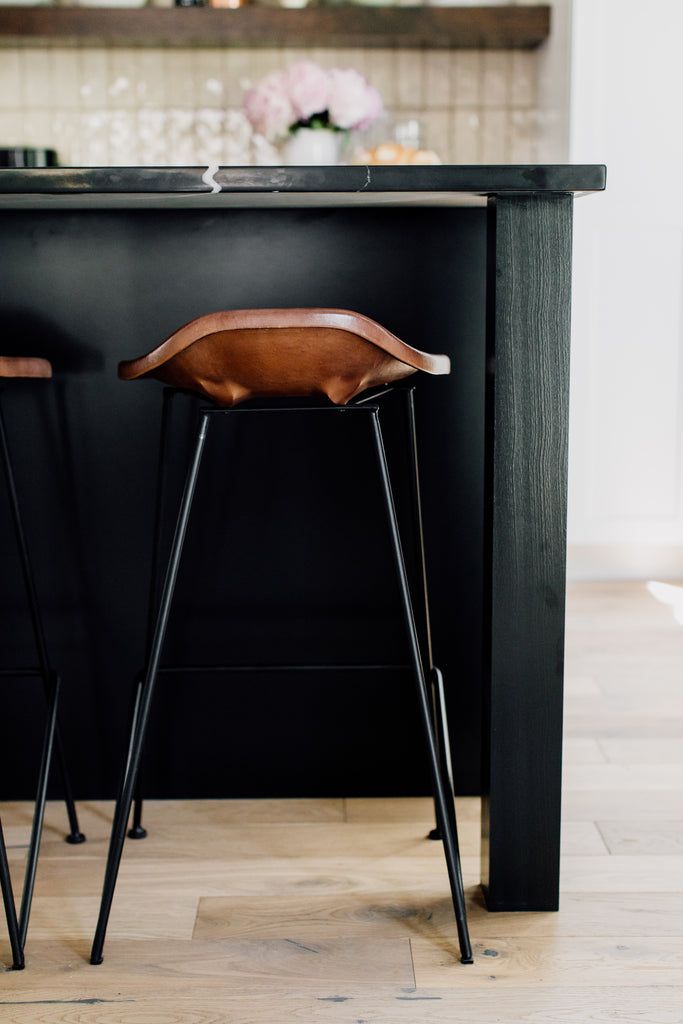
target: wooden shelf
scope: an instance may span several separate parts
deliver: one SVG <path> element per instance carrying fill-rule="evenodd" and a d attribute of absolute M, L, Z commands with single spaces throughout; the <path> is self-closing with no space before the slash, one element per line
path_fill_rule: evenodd
<path fill-rule="evenodd" d="M 448 7 L 378 7 L 347 4 L 290 9 L 255 5 L 232 10 L 207 7 L 118 9 L 75 7 L 0 7 L 0 46 L 88 45 L 164 47 L 267 47 L 276 46 L 355 47 L 464 48 L 527 49 L 537 46 L 548 36 L 550 28 L 550 6 Z"/>

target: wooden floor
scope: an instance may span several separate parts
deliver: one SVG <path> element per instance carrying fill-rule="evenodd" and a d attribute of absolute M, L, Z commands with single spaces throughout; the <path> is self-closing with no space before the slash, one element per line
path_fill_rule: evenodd
<path fill-rule="evenodd" d="M 574 585 L 569 592 L 562 901 L 560 913 L 486 914 L 478 890 L 478 800 L 459 800 L 458 807 L 475 965 L 459 964 L 441 845 L 423 838 L 432 821 L 429 800 L 208 801 L 149 805 L 147 841 L 127 843 L 102 966 L 89 966 L 88 955 L 98 907 L 112 808 L 108 803 L 80 806 L 87 844 L 72 848 L 63 843 L 63 809 L 50 804 L 23 972 L 4 971 L 0 988 L 0 1021 L 124 1024 L 288 1024 L 365 1024 L 448 1024 L 628 1022 L 632 1024 L 679 1024 L 683 1019 L 683 625 L 639 583 Z M 1 807 L 13 873 L 19 880 L 28 836 L 30 806 L 10 803 Z M 10 966 L 9 949 L 4 933 L 0 937 L 0 963 Z"/>

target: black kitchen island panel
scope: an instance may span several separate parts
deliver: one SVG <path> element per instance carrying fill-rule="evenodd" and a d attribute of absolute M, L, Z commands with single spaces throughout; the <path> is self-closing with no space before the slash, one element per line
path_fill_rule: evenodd
<path fill-rule="evenodd" d="M 435 657 L 446 678 L 458 792 L 484 795 L 482 877 L 491 909 L 553 909 L 557 904 L 559 824 L 571 218 L 574 193 L 601 190 L 605 171 L 594 167 L 331 168 L 106 168 L 0 171 L 0 320 L 5 354 L 45 355 L 56 368 L 53 383 L 7 388 L 8 426 L 31 455 L 18 466 L 53 659 L 64 676 L 63 727 L 79 797 L 113 797 L 134 674 L 142 660 L 161 385 L 117 381 L 117 362 L 145 352 L 188 319 L 214 309 L 260 306 L 325 306 L 358 309 L 417 347 L 449 353 L 451 377 L 417 380 Z M 262 662 L 266 635 L 269 661 L 394 661 L 402 642 L 377 490 L 363 439 L 295 424 L 274 438 L 264 423 L 239 431 L 230 480 L 216 483 L 195 526 L 179 596 L 177 620 L 193 622 L 187 637 L 172 628 L 168 659 L 206 661 L 219 652 L 235 663 Z M 401 673 L 307 673 L 295 678 L 263 672 L 225 679 L 169 681 L 156 703 L 145 769 L 145 791 L 151 796 L 417 795 L 428 790 L 410 680 Z M 3 735 L 3 798 L 30 797 L 32 720 L 24 701 L 10 687 Z M 2 616 L 4 662 L 25 661 L 31 646 L 12 552 L 8 552 Z M 220 508 L 230 574 L 220 573 L 204 539 Z M 388 405 L 389 428 L 397 447 L 404 439 Z M 313 514 L 320 526 L 301 526 Z"/>

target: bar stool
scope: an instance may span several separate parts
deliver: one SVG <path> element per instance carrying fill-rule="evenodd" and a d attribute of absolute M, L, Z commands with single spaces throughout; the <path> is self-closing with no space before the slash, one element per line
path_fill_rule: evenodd
<path fill-rule="evenodd" d="M 0 669 L 0 679 L 39 677 L 43 685 L 47 708 L 31 834 L 24 877 L 19 916 L 17 920 L 4 841 L 0 842 L 0 871 L 5 908 L 15 968 L 23 967 L 23 956 L 34 888 L 47 794 L 47 788 L 54 747 L 57 752 L 69 825 L 66 841 L 71 844 L 81 844 L 86 837 L 81 833 L 57 723 L 60 678 L 50 662 L 26 535 L 23 523 L 2 407 L 0 402 L 0 453 L 15 536 L 31 621 L 38 662 L 37 667 L 4 667 Z M 52 366 L 46 359 L 0 356 L 0 379 L 43 379 L 52 377 Z"/>
<path fill-rule="evenodd" d="M 104 941 L 131 808 L 134 799 L 155 683 L 162 669 L 160 661 L 207 432 L 232 415 L 266 414 L 274 418 L 292 413 L 363 416 L 369 422 L 394 560 L 409 651 L 410 666 L 416 685 L 419 711 L 424 728 L 438 826 L 443 842 L 463 964 L 473 962 L 467 925 L 448 749 L 447 723 L 441 675 L 432 662 L 425 586 L 420 596 L 427 625 L 427 649 L 421 653 L 408 577 L 405 565 L 376 398 L 392 389 L 396 382 L 420 370 L 434 375 L 450 373 L 448 356 L 431 355 L 412 348 L 371 319 L 352 311 L 332 309 L 268 309 L 226 311 L 204 315 L 186 324 L 148 354 L 119 364 L 120 379 L 156 378 L 172 388 L 198 393 L 214 403 L 201 409 L 160 598 L 155 603 L 144 668 L 138 682 L 128 746 L 113 822 L 99 917 L 91 953 L 91 964 L 102 964 Z M 412 452 L 412 481 L 417 510 L 421 577 L 424 582 L 424 551 L 422 545 L 412 388 L 405 392 Z M 144 835 L 138 792 L 132 836 Z M 159 478 L 163 479 L 164 430 L 163 426 Z M 313 406 L 294 399 L 319 400 Z M 258 399 L 266 402 L 239 404 Z"/>

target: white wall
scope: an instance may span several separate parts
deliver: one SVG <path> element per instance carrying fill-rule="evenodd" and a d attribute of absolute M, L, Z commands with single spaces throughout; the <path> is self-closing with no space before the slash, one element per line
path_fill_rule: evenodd
<path fill-rule="evenodd" d="M 683 576 L 683 394 L 681 366 L 683 291 L 683 5 L 681 0 L 633 0 L 573 0 L 573 33 L 570 162 L 606 162 L 608 169 L 608 192 L 576 201 L 570 456 L 570 576 Z"/>
<path fill-rule="evenodd" d="M 539 107 L 541 147 L 539 153 L 539 162 L 566 163 L 569 159 L 569 121 L 572 41 L 571 35 L 572 13 L 572 0 L 555 0 L 552 4 L 550 37 L 538 48 L 539 62 Z"/>

